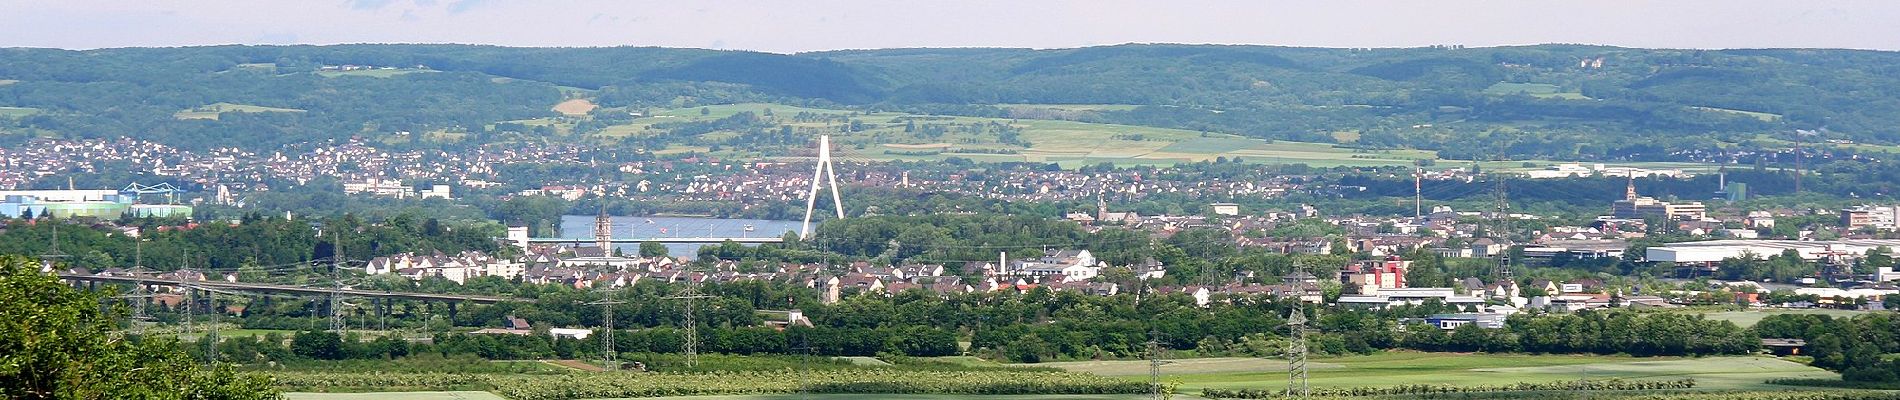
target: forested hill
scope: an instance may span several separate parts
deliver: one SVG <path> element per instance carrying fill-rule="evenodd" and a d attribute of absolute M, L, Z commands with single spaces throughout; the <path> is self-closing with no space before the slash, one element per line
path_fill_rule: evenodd
<path fill-rule="evenodd" d="M 1432 148 L 1453 159 L 1492 153 L 1499 142 L 1514 154 L 1560 157 L 1622 157 L 1789 136 L 1797 129 L 1816 130 L 1822 138 L 1900 144 L 1900 70 L 1900 53 L 1844 50 L 1659 50 L 1567 45 L 1485 48 L 1331 49 L 1248 46 L 1129 45 L 1052 50 L 1004 49 L 891 49 L 792 54 L 660 48 L 516 48 L 458 45 L 345 45 L 337 46 L 235 46 L 88 50 L 0 49 L 0 144 L 32 135 L 74 137 L 138 136 L 185 147 L 270 146 L 309 140 L 406 132 L 482 132 L 498 122 L 561 116 L 549 107 L 567 98 L 585 98 L 608 110 L 762 101 L 818 106 L 880 108 L 955 114 L 1009 115 L 1002 103 L 1132 105 L 1053 117 L 1228 132 L 1265 138 L 1353 142 L 1364 146 Z M 606 124 L 580 124 L 581 135 Z"/>

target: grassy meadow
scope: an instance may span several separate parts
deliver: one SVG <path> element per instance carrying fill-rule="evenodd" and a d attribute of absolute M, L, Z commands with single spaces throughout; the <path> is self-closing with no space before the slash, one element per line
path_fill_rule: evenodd
<path fill-rule="evenodd" d="M 0 117 L 18 118 L 32 115 L 38 112 L 39 110 L 35 108 L 15 107 L 10 107 L 0 106 Z"/>
<path fill-rule="evenodd" d="M 307 111 L 301 109 L 281 108 L 219 102 L 174 113 L 174 118 L 181 120 L 199 119 L 218 120 L 221 113 L 230 112 L 258 113 L 275 112 L 286 112 L 299 113 Z"/>
<path fill-rule="evenodd" d="M 1836 374 L 1797 363 L 1766 357 L 1642 358 L 1619 356 L 1467 354 L 1449 353 L 1389 352 L 1371 355 L 1312 359 L 1309 363 L 1309 383 L 1315 387 L 1373 387 L 1412 384 L 1500 385 L 1522 382 L 1547 382 L 1568 380 L 1621 378 L 1631 380 L 1697 379 L 1697 390 L 1765 390 L 1786 388 L 1767 385 L 1762 381 L 1775 378 L 1835 378 Z M 1196 393 L 1205 388 L 1236 389 L 1285 388 L 1288 370 L 1283 359 L 1216 359 L 1178 360 L 1162 368 L 1163 379 L 1179 382 L 1187 393 Z M 1042 364 L 1072 371 L 1093 373 L 1142 381 L 1148 379 L 1148 366 L 1145 360 Z"/>
<path fill-rule="evenodd" d="M 831 132 L 839 157 L 877 161 L 900 160 L 940 160 L 955 156 L 981 162 L 1053 162 L 1069 167 L 1107 163 L 1118 165 L 1166 165 L 1238 157 L 1248 162 L 1282 164 L 1301 163 L 1317 166 L 1361 166 L 1410 165 L 1416 160 L 1437 158 L 1432 151 L 1370 151 L 1342 148 L 1329 144 L 1263 140 L 1231 135 L 1176 129 L 1044 119 L 1020 119 L 925 115 L 891 112 L 863 112 L 809 108 L 765 103 L 747 103 L 653 110 L 652 114 L 599 132 L 600 136 L 611 138 L 657 133 L 651 127 L 660 123 L 715 120 L 748 111 L 762 116 L 770 109 L 775 124 Z M 1009 105 L 1064 111 L 1118 110 L 1133 107 L 1125 105 Z M 1000 141 L 1000 132 L 988 125 L 1005 126 L 1016 131 L 1024 145 Z M 856 132 L 836 133 L 847 120 L 861 121 L 863 128 Z M 923 132 L 929 124 L 943 127 L 942 134 L 931 135 Z M 733 133 L 711 132 L 701 137 L 714 140 Z M 795 121 L 799 113 L 829 117 Z M 745 156 L 731 151 L 725 156 Z"/>
<path fill-rule="evenodd" d="M 1586 100 L 1590 98 L 1578 92 L 1563 92 L 1559 86 L 1550 84 L 1500 82 L 1484 89 L 1482 93 L 1490 95 L 1514 95 L 1521 94 L 1541 98 L 1550 98 L 1580 100 Z"/>

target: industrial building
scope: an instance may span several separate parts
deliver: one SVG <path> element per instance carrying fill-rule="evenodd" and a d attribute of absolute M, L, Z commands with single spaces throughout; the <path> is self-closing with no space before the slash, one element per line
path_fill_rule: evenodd
<path fill-rule="evenodd" d="M 17 218 L 26 215 L 57 218 L 90 218 L 113 219 L 129 213 L 137 217 L 151 217 L 191 216 L 193 211 L 190 206 L 141 204 L 136 203 L 142 190 L 133 190 L 141 187 L 134 185 L 125 190 L 14 190 L 0 191 L 0 217 Z M 164 189 L 171 192 L 176 189 Z"/>
<path fill-rule="evenodd" d="M 1895 230 L 1897 225 L 1900 221 L 1900 207 L 1890 206 L 1861 206 L 1840 210 L 1841 225 L 1849 229 L 1857 229 L 1869 227 L 1881 230 Z"/>
<path fill-rule="evenodd" d="M 1626 191 L 1626 198 L 1613 202 L 1612 213 L 1616 218 L 1633 219 L 1641 219 L 1653 217 L 1674 220 L 1700 220 L 1706 218 L 1706 208 L 1701 202 L 1690 202 L 1674 203 L 1661 201 L 1650 197 L 1638 196 L 1632 178 Z"/>
<path fill-rule="evenodd" d="M 1900 249 L 1900 240 L 1886 239 L 1865 239 L 1860 240 L 1810 241 L 1780 240 L 1721 240 L 1673 243 L 1648 248 L 1645 254 L 1647 261 L 1663 262 L 1712 264 L 1728 258 L 1736 258 L 1751 254 L 1763 258 L 1781 254 L 1787 250 L 1793 250 L 1805 260 L 1811 261 L 1832 258 L 1857 258 L 1870 250 L 1885 246 L 1894 249 Z"/>

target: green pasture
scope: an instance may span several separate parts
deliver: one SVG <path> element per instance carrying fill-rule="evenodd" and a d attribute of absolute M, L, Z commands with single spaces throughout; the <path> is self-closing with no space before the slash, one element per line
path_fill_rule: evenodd
<path fill-rule="evenodd" d="M 1483 93 L 1489 95 L 1514 95 L 1521 94 L 1541 98 L 1554 98 L 1578 100 L 1586 100 L 1591 98 L 1577 92 L 1563 92 L 1559 86 L 1550 84 L 1500 82 L 1484 89 Z"/>
<path fill-rule="evenodd" d="M 1141 106 L 1140 105 L 1128 104 L 995 104 L 996 107 L 1007 109 L 1044 109 L 1066 111 L 1126 111 L 1133 110 Z"/>
<path fill-rule="evenodd" d="M 1778 114 L 1740 110 L 1711 107 L 1689 107 L 1694 109 L 1708 111 L 1741 115 L 1753 117 L 1766 122 L 1773 122 L 1780 119 L 1782 116 Z"/>
<path fill-rule="evenodd" d="M 0 117 L 9 117 L 16 118 L 29 116 L 37 113 L 39 110 L 35 108 L 15 107 L 8 107 L 0 106 Z"/>
<path fill-rule="evenodd" d="M 180 120 L 193 119 L 201 119 L 218 120 L 221 113 L 230 112 L 261 113 L 270 112 L 286 112 L 299 113 L 307 111 L 302 109 L 282 108 L 220 102 L 173 113 L 175 118 Z"/>
<path fill-rule="evenodd" d="M 1564 92 L 1560 86 L 1549 84 L 1500 82 L 1484 89 L 1483 93 L 1490 95 L 1516 95 L 1520 94 L 1535 97 L 1580 100 L 1591 99 L 1577 92 Z"/>
<path fill-rule="evenodd" d="M 921 161 L 959 157 L 981 162 L 1050 162 L 1069 167 L 1107 163 L 1121 166 L 1160 165 L 1238 158 L 1254 163 L 1272 164 L 1301 163 L 1318 166 L 1344 166 L 1411 165 L 1415 160 L 1436 158 L 1431 151 L 1368 151 L 1343 148 L 1328 144 L 1261 140 L 1232 135 L 1177 129 L 1057 120 L 989 118 L 908 114 L 893 112 L 863 112 L 820 109 L 761 103 L 749 103 L 653 110 L 652 115 L 602 130 L 600 136 L 615 137 L 648 134 L 650 126 L 668 122 L 708 121 L 748 111 L 762 116 L 770 109 L 776 124 L 831 133 L 837 154 L 848 159 Z M 996 131 L 968 132 L 961 127 L 996 124 L 1012 128 L 1028 146 L 1000 142 Z M 1134 107 L 1126 105 L 1009 105 L 1013 107 L 1039 107 L 1064 110 L 1113 110 Z M 934 124 L 947 127 L 939 136 L 926 136 L 921 127 Z M 840 127 L 852 119 L 861 123 L 861 130 L 845 133 Z M 831 116 L 843 119 L 795 119 L 799 113 Z M 733 133 L 711 132 L 701 137 L 713 141 Z"/>
<path fill-rule="evenodd" d="M 380 78 L 388 78 L 411 73 L 428 72 L 435 72 L 434 70 L 409 68 L 400 68 L 398 69 L 375 69 L 344 71 L 317 71 L 316 73 L 321 76 L 330 78 L 351 76 Z"/>
<path fill-rule="evenodd" d="M 1372 355 L 1313 359 L 1309 364 L 1310 384 L 1316 387 L 1369 387 L 1411 384 L 1496 385 L 1526 382 L 1619 378 L 1633 380 L 1695 378 L 1699 389 L 1725 390 L 1774 389 L 1761 382 L 1775 378 L 1834 378 L 1836 374 L 1801 364 L 1768 357 L 1640 358 L 1620 356 L 1564 355 L 1516 355 L 1398 352 L 1388 352 Z M 1204 360 L 1178 360 L 1162 368 L 1163 379 L 1181 382 L 1184 390 L 1192 394 L 1206 388 L 1238 389 L 1285 388 L 1288 370 L 1283 360 L 1264 359 L 1208 359 Z M 1121 361 L 1043 364 L 1080 372 L 1088 372 L 1145 381 L 1147 377 L 1147 361 Z"/>

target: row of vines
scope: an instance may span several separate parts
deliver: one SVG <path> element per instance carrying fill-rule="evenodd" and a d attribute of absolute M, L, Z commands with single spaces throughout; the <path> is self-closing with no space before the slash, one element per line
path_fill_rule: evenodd
<path fill-rule="evenodd" d="M 1629 381 L 1618 379 L 1603 380 L 1544 382 L 1522 382 L 1506 385 L 1466 386 L 1446 385 L 1405 385 L 1382 387 L 1317 388 L 1311 390 L 1313 396 L 1330 397 L 1353 397 L 1469 393 L 1557 391 L 1623 391 L 1646 390 L 1687 389 L 1695 387 L 1695 380 L 1689 379 L 1654 381 Z M 1269 399 L 1286 397 L 1284 390 L 1262 389 L 1240 389 L 1236 390 L 1206 389 L 1201 396 L 1216 399 Z"/>
<path fill-rule="evenodd" d="M 285 373 L 273 374 L 279 386 L 289 391 L 414 390 L 486 390 L 514 400 L 541 400 L 708 395 L 809 393 L 885 393 L 995 395 L 1040 394 L 1108 394 L 1141 393 L 1149 390 L 1147 384 L 1085 374 L 1038 371 L 912 371 L 890 370 L 830 370 L 826 371 L 746 371 L 687 373 L 612 373 L 529 376 L 468 374 Z"/>

